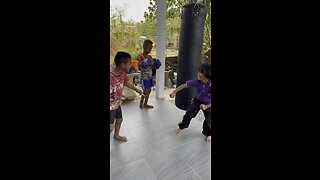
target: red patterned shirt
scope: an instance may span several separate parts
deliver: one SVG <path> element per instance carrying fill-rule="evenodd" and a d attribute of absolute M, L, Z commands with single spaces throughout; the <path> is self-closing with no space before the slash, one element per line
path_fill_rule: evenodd
<path fill-rule="evenodd" d="M 126 73 L 124 72 L 123 71 L 120 75 L 116 75 L 114 72 L 110 71 L 110 110 L 114 110 L 118 108 L 120 106 L 122 94 L 123 92 L 124 85 L 129 79 Z"/>

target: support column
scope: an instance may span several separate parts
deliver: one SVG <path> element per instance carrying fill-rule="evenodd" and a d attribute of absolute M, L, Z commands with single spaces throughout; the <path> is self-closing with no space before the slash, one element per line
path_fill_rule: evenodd
<path fill-rule="evenodd" d="M 166 1 L 164 0 L 156 0 L 157 9 L 156 14 L 156 21 L 157 25 L 156 30 L 156 58 L 160 60 L 162 65 L 161 66 L 157 71 L 156 74 L 156 98 L 160 99 L 164 98 L 164 80 L 165 76 L 164 72 L 165 68 L 165 61 L 166 41 Z"/>

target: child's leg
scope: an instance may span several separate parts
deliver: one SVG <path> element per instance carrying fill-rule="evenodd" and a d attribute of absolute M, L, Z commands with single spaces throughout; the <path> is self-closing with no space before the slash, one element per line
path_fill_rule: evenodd
<path fill-rule="evenodd" d="M 144 93 L 145 95 L 144 100 L 145 98 L 144 105 L 143 103 L 144 108 L 153 108 L 153 106 L 149 105 L 148 106 L 148 101 L 151 91 L 152 85 L 153 87 L 152 79 L 147 79 L 149 80 L 144 80 L 143 88 L 145 93 Z"/>
<path fill-rule="evenodd" d="M 116 116 L 117 110 L 111 110 L 110 113 L 110 136 L 111 134 L 111 133 L 113 130 L 115 126 L 114 123 Z"/>
<path fill-rule="evenodd" d="M 151 89 L 146 89 L 146 93 L 144 105 L 145 108 L 153 108 L 153 106 L 149 105 L 148 104 L 148 100 L 151 93 Z"/>
<path fill-rule="evenodd" d="M 113 130 L 115 126 L 114 123 L 110 123 L 110 136 L 111 134 L 111 133 Z"/>
<path fill-rule="evenodd" d="M 205 119 L 205 121 L 203 123 L 203 128 L 202 135 L 203 133 L 206 137 L 206 141 L 211 141 L 211 134 L 212 136 L 211 129 L 211 124 L 209 127 L 209 123 L 207 119 Z"/>
<path fill-rule="evenodd" d="M 189 127 L 189 126 L 191 119 L 195 117 L 198 113 L 200 109 L 200 104 L 195 100 L 193 100 L 191 104 L 189 109 L 188 109 L 186 113 L 183 117 L 183 120 L 178 124 L 179 128 L 179 129 L 176 130 L 177 135 L 181 130 L 182 130 Z"/>
<path fill-rule="evenodd" d="M 141 96 L 140 105 L 139 106 L 142 110 L 144 101 L 144 96 Z M 143 94 L 146 95 L 146 93 L 144 89 L 143 90 Z"/>
<path fill-rule="evenodd" d="M 121 126 L 122 121 L 123 123 L 122 113 L 121 106 L 119 106 L 119 107 L 116 111 L 115 119 L 116 117 L 115 128 L 114 139 L 121 141 L 127 141 L 127 138 L 123 136 L 120 136 L 119 134 Z"/>
<path fill-rule="evenodd" d="M 211 121 L 211 108 L 206 109 L 204 112 L 203 110 L 205 117 L 205 121 L 203 123 L 203 129 L 202 134 L 206 136 L 206 138 L 207 136 L 206 141 L 211 141 L 212 130 Z"/>
<path fill-rule="evenodd" d="M 148 90 L 147 92 L 147 87 L 148 85 L 146 81 L 147 80 L 142 80 L 141 78 L 141 82 L 140 80 L 141 84 L 141 85 L 143 92 L 144 96 L 141 96 L 140 105 L 139 104 L 140 109 L 143 109 L 144 105 L 144 101 L 146 97 Z"/>
<path fill-rule="evenodd" d="M 115 128 L 115 132 L 114 137 L 115 139 L 121 141 L 125 141 L 126 143 L 127 139 L 127 138 L 123 136 L 120 136 L 119 134 L 121 126 L 121 124 L 123 121 L 123 119 L 122 118 L 118 118 L 116 119 Z"/>

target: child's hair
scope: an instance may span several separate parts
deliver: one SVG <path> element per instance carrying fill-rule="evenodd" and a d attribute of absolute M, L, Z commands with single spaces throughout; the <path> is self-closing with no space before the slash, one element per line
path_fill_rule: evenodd
<path fill-rule="evenodd" d="M 115 56 L 114 60 L 116 67 L 121 66 L 122 63 L 126 64 L 127 63 L 130 61 L 131 57 L 129 53 L 125 52 L 119 51 Z"/>
<path fill-rule="evenodd" d="M 201 64 L 199 68 L 199 72 L 204 74 L 204 76 L 210 80 L 211 80 L 211 65 L 209 64 Z"/>
<path fill-rule="evenodd" d="M 143 44 L 143 48 L 145 49 L 147 44 L 151 44 L 152 46 L 153 42 L 149 39 L 146 39 Z"/>

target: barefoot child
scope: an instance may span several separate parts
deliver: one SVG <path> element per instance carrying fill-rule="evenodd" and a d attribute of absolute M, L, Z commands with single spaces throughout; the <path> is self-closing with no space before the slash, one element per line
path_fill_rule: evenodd
<path fill-rule="evenodd" d="M 177 135 L 182 130 L 189 127 L 189 126 L 191 119 L 195 117 L 198 113 L 200 109 L 203 111 L 205 117 L 205 121 L 203 123 L 203 128 L 202 135 L 203 133 L 206 137 L 206 141 L 211 141 L 212 130 L 211 127 L 211 70 L 210 65 L 208 65 L 202 64 L 199 69 L 197 76 L 197 80 L 192 80 L 186 81 L 186 83 L 181 85 L 173 91 L 170 95 L 171 99 L 175 97 L 176 93 L 185 88 L 192 88 L 192 87 L 196 88 L 196 94 L 192 101 L 190 107 L 187 111 L 183 118 L 182 123 L 181 121 L 178 125 L 179 127 L 176 131 Z"/>
<path fill-rule="evenodd" d="M 148 104 L 148 100 L 151 92 L 151 88 L 155 85 L 154 84 L 153 82 L 155 73 L 155 69 L 157 69 L 161 66 L 161 62 L 158 60 L 153 60 L 151 56 L 149 55 L 151 51 L 153 46 L 153 42 L 148 39 L 144 41 L 143 46 L 144 51 L 142 55 L 139 56 L 139 60 L 138 62 L 140 73 L 141 85 L 145 96 L 141 96 L 140 104 L 140 108 L 153 108 L 153 106 Z"/>
<path fill-rule="evenodd" d="M 125 74 L 130 70 L 131 66 L 131 57 L 128 53 L 124 52 L 117 52 L 116 56 L 115 57 L 115 65 L 116 65 L 115 69 L 111 70 L 110 73 L 110 135 L 112 131 L 115 127 L 114 139 L 121 141 L 127 141 L 127 138 L 123 136 L 120 136 L 119 133 L 122 121 L 123 121 L 121 108 L 120 104 L 123 91 L 123 86 L 125 86 L 129 88 L 134 90 L 141 95 L 142 95 L 142 90 L 138 89 L 133 85 L 128 82 L 128 76 Z M 116 121 L 115 125 L 114 121 Z"/>

